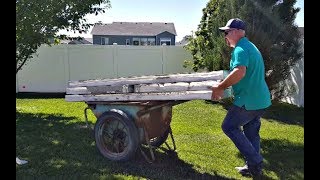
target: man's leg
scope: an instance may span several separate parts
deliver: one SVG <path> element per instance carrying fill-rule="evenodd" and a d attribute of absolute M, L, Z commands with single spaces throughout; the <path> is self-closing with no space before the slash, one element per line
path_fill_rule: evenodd
<path fill-rule="evenodd" d="M 258 153 L 260 153 L 260 137 L 259 133 L 261 124 L 260 117 L 258 116 L 253 120 L 249 122 L 243 126 L 243 131 L 246 136 L 253 146 Z M 243 175 L 247 175 L 250 173 L 248 168 L 247 161 L 246 164 L 242 167 L 236 167 L 237 171 Z"/>
<path fill-rule="evenodd" d="M 256 149 L 242 131 L 240 127 L 245 125 L 253 120 L 257 117 L 257 112 L 253 111 L 248 111 L 244 109 L 246 108 L 241 108 L 234 105 L 232 105 L 229 110 L 226 116 L 222 125 L 222 129 L 226 135 L 230 138 L 239 150 L 240 151 L 242 155 L 244 155 L 248 163 L 249 168 L 251 167 L 250 166 L 256 170 L 254 167 L 261 164 L 263 159 L 261 155 L 256 151 Z"/>
<path fill-rule="evenodd" d="M 243 131 L 245 135 L 251 143 L 257 152 L 260 153 L 260 137 L 259 133 L 261 125 L 260 116 L 258 116 L 254 118 L 254 119 L 243 126 Z"/>

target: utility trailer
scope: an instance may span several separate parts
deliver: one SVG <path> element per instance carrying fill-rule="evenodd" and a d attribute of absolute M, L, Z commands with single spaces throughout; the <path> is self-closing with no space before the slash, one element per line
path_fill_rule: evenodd
<path fill-rule="evenodd" d="M 225 78 L 228 72 L 222 70 L 202 73 L 176 74 L 149 76 L 130 77 L 122 78 L 86 80 L 80 81 L 70 81 L 68 84 L 67 93 L 64 100 L 71 102 L 84 102 L 88 105 L 85 110 L 85 116 L 87 124 L 87 110 L 90 109 L 97 119 L 94 128 L 94 132 L 96 145 L 101 154 L 110 160 L 117 161 L 126 161 L 134 155 L 137 149 L 140 149 L 146 160 L 151 162 L 155 160 L 153 150 L 166 143 L 168 150 L 176 150 L 176 147 L 171 128 L 172 110 L 173 106 L 187 101 L 196 99 L 211 100 L 212 86 Z M 151 160 L 141 149 L 141 145 L 147 146 L 150 150 Z M 226 98 L 231 96 L 231 89 L 226 89 L 222 98 Z M 172 149 L 166 141 L 170 133 L 173 147 Z"/>

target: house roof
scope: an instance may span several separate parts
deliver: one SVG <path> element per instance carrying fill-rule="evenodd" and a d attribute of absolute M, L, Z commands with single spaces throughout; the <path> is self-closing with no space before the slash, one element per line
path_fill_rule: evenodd
<path fill-rule="evenodd" d="M 175 43 L 176 46 L 183 46 L 188 44 L 190 42 L 188 41 L 189 40 L 183 39 L 180 41 Z"/>
<path fill-rule="evenodd" d="M 126 35 L 133 36 L 131 35 L 142 36 L 155 36 L 166 31 L 177 36 L 175 28 L 173 23 L 153 22 L 114 22 L 110 24 L 95 24 L 91 32 L 92 35 Z"/>
<path fill-rule="evenodd" d="M 81 40 L 79 39 L 75 39 L 71 40 L 69 39 L 65 39 L 61 40 L 61 42 L 59 43 L 64 44 L 93 44 L 93 39 L 91 38 L 82 38 Z"/>
<path fill-rule="evenodd" d="M 92 38 L 82 38 L 84 39 L 79 40 L 81 39 L 77 40 L 73 40 L 68 43 L 69 44 L 92 44 Z"/>

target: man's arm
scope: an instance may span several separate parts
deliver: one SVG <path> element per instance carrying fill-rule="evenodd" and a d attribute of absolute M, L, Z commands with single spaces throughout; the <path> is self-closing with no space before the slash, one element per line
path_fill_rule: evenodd
<path fill-rule="evenodd" d="M 219 84 L 217 87 L 224 90 L 229 87 L 232 86 L 232 85 L 237 83 L 245 76 L 246 72 L 246 66 L 239 66 L 235 67 L 231 73 L 220 83 Z"/>
<path fill-rule="evenodd" d="M 224 90 L 230 86 L 237 83 L 245 76 L 246 72 L 246 66 L 238 66 L 233 69 L 233 70 L 225 79 L 216 86 L 213 86 L 212 89 L 212 94 L 211 99 L 214 100 L 220 100 L 223 95 Z"/>

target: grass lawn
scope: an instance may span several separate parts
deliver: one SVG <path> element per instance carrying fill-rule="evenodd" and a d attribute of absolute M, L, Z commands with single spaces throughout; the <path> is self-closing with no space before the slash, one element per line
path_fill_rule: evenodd
<path fill-rule="evenodd" d="M 127 179 L 251 179 L 240 176 L 234 167 L 244 165 L 244 160 L 232 142 L 221 130 L 221 125 L 229 103 L 213 104 L 207 101 L 195 100 L 186 102 L 173 107 L 173 115 L 171 125 L 177 148 L 176 153 L 169 154 L 158 148 L 155 153 L 156 161 L 150 164 L 146 161 L 138 150 L 135 157 L 127 162 L 112 162 L 102 156 L 96 148 L 92 129 L 84 127 L 84 109 L 87 105 L 83 102 L 67 102 L 62 98 L 16 98 L 16 153 L 18 157 L 30 161 L 24 165 L 16 165 L 16 179 Z M 264 168 L 263 172 L 267 179 L 304 179 L 304 109 L 286 104 L 274 103 L 262 119 L 261 132 L 261 146 L 264 159 Z M 93 126 L 96 120 L 94 115 L 89 111 L 88 116 L 89 121 Z"/>

